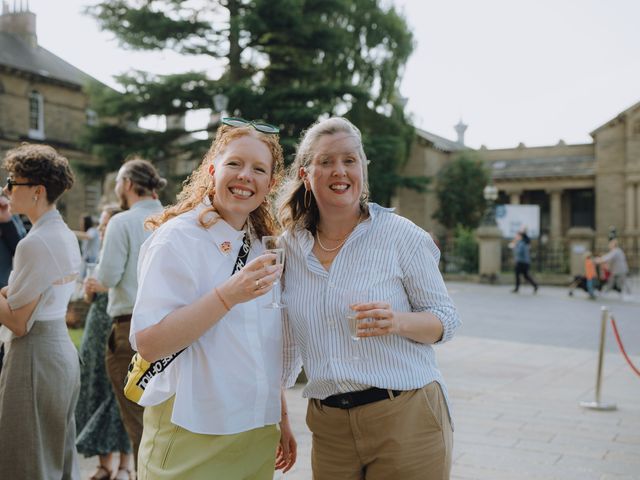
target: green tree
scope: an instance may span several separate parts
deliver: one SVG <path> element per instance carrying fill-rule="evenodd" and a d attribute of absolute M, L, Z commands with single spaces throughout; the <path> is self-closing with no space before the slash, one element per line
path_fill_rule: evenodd
<path fill-rule="evenodd" d="M 398 172 L 407 158 L 414 132 L 404 114 L 397 92 L 403 68 L 413 48 L 413 39 L 405 20 L 391 7 L 383 7 L 381 0 L 237 0 L 198 2 L 175 0 L 116 0 L 101 2 L 87 9 L 102 29 L 112 32 L 124 47 L 139 50 L 171 49 L 183 55 L 203 55 L 224 66 L 224 74 L 213 80 L 202 72 L 186 72 L 174 75 L 158 75 L 137 71 L 130 71 L 117 77 L 123 93 L 94 87 L 92 91 L 93 104 L 100 117 L 115 120 L 89 130 L 84 142 L 106 160 L 108 169 L 114 169 L 128 153 L 138 153 L 160 161 L 177 158 L 200 159 L 209 142 L 194 139 L 179 128 L 161 132 L 147 132 L 131 127 L 142 117 L 149 115 L 182 115 L 190 110 L 213 107 L 212 96 L 222 92 L 229 97 L 228 113 L 247 118 L 260 118 L 280 126 L 286 158 L 290 160 L 301 131 L 322 116 L 340 114 L 349 117 L 363 132 L 367 154 L 371 160 L 372 199 L 388 204 L 394 189 L 400 185 L 419 188 L 425 185 L 425 179 L 403 178 Z"/>
<path fill-rule="evenodd" d="M 459 225 L 468 229 L 475 229 L 480 223 L 486 208 L 486 202 L 483 196 L 483 189 L 490 180 L 490 174 L 477 154 L 469 150 L 465 150 L 458 154 L 452 162 L 439 172 L 436 190 L 439 206 L 433 217 L 441 223 L 450 233 Z"/>
<path fill-rule="evenodd" d="M 453 248 L 453 256 L 457 262 L 457 266 L 462 272 L 469 273 L 476 273 L 478 270 L 478 263 L 479 259 L 478 244 L 476 239 L 474 229 L 463 227 L 462 225 L 458 225 L 455 229 L 454 233 Z"/>

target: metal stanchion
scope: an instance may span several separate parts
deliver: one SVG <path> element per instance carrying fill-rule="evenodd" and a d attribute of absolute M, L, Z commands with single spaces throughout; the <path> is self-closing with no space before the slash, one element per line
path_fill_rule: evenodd
<path fill-rule="evenodd" d="M 595 392 L 595 401 L 590 402 L 586 401 L 580 402 L 580 407 L 603 411 L 609 411 L 616 410 L 617 406 L 612 403 L 601 403 L 601 388 L 604 353 L 607 321 L 609 317 L 609 313 L 606 306 L 602 306 L 600 340 Z"/>

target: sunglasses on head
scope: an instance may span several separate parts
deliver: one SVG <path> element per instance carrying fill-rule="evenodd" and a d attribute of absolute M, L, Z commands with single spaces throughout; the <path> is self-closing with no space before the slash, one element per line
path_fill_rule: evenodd
<path fill-rule="evenodd" d="M 29 182 L 18 182 L 11 180 L 13 179 L 8 178 L 7 180 L 6 187 L 9 192 L 11 192 L 12 191 L 14 186 L 36 186 L 40 184 Z"/>
<path fill-rule="evenodd" d="M 255 120 L 251 121 L 246 120 L 242 118 L 236 117 L 225 117 L 220 121 L 224 124 L 233 127 L 241 127 L 250 126 L 262 133 L 273 134 L 278 134 L 280 130 L 279 128 L 273 125 L 260 121 Z"/>

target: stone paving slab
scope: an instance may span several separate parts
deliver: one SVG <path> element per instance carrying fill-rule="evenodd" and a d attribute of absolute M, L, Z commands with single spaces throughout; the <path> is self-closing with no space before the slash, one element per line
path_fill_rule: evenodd
<path fill-rule="evenodd" d="M 459 480 L 530 480 L 571 479 L 621 480 L 640 477 L 640 381 L 618 355 L 610 354 L 605 358 L 603 399 L 617 403 L 618 411 L 600 412 L 582 409 L 578 404 L 580 400 L 592 400 L 597 355 L 591 351 L 501 341 L 462 336 L 438 348 L 439 363 L 450 388 L 456 430 L 452 478 Z M 301 397 L 302 387 L 298 386 L 287 392 L 290 414 L 299 445 L 299 460 L 293 470 L 284 476 L 277 474 L 273 478 L 291 480 L 311 480 L 310 458 L 311 438 L 305 424 L 306 401 Z M 83 477 L 88 478 L 96 459 L 83 460 Z M 565 388 L 554 387 L 560 376 L 573 386 Z M 530 358 L 546 359 L 529 365 Z M 640 358 L 633 359 L 640 364 Z"/>

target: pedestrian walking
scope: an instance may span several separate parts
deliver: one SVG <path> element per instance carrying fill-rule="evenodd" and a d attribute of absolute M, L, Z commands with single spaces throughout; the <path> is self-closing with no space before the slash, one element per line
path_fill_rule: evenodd
<path fill-rule="evenodd" d="M 157 197 L 157 192 L 166 186 L 166 180 L 160 176 L 155 168 L 149 161 L 137 158 L 125 162 L 117 174 L 115 189 L 121 208 L 125 211 L 112 218 L 107 227 L 95 278 L 86 279 L 85 289 L 90 292 L 98 291 L 102 287 L 108 287 L 108 299 L 107 312 L 112 319 L 113 324 L 108 343 L 106 358 L 107 371 L 117 399 L 122 419 L 136 457 L 142 433 L 142 407 L 124 397 L 123 386 L 129 363 L 134 353 L 129 343 L 130 322 L 137 291 L 137 266 L 140 247 L 151 233 L 143 227 L 146 218 L 162 211 L 162 206 Z"/>
<path fill-rule="evenodd" d="M 625 254 L 619 246 L 616 238 L 612 238 L 608 244 L 609 252 L 595 259 L 597 264 L 606 264 L 609 272 L 609 276 L 603 288 L 603 291 L 609 291 L 613 289 L 619 290 L 622 295 L 627 291 L 626 278 L 629 270 Z"/>
<path fill-rule="evenodd" d="M 439 252 L 429 234 L 411 222 L 368 200 L 367 160 L 363 148 L 360 131 L 346 119 L 336 117 L 316 122 L 302 137 L 280 197 L 279 218 L 283 226 L 287 260 L 283 298 L 287 308 L 285 327 L 285 377 L 287 387 L 294 384 L 302 361 L 308 380 L 303 395 L 308 398 L 307 424 L 312 433 L 312 477 L 317 480 L 350 479 L 448 479 L 450 472 L 453 437 L 448 396 L 443 377 L 437 366 L 433 345 L 449 341 L 460 324 L 459 316 L 449 296 L 438 268 Z"/>
<path fill-rule="evenodd" d="M 9 198 L 12 212 L 26 215 L 33 225 L 28 235 L 19 242 L 16 248 L 13 270 L 6 286 L 0 290 L 0 322 L 3 326 L 6 353 L 0 379 L 0 471 L 3 479 L 80 479 L 75 444 L 75 425 L 74 412 L 80 386 L 79 357 L 67 331 L 65 319 L 68 304 L 80 271 L 81 259 L 77 239 L 67 226 L 56 208 L 57 199 L 73 185 L 74 177 L 67 160 L 50 146 L 24 144 L 7 152 L 3 164 L 9 176 L 4 191 Z"/>
<path fill-rule="evenodd" d="M 512 292 L 517 293 L 519 292 L 521 275 L 532 285 L 535 293 L 538 291 L 538 285 L 530 275 L 529 272 L 531 262 L 530 253 L 530 240 L 525 231 L 519 231 L 509 245 L 513 249 L 515 265 L 515 286 Z"/>

